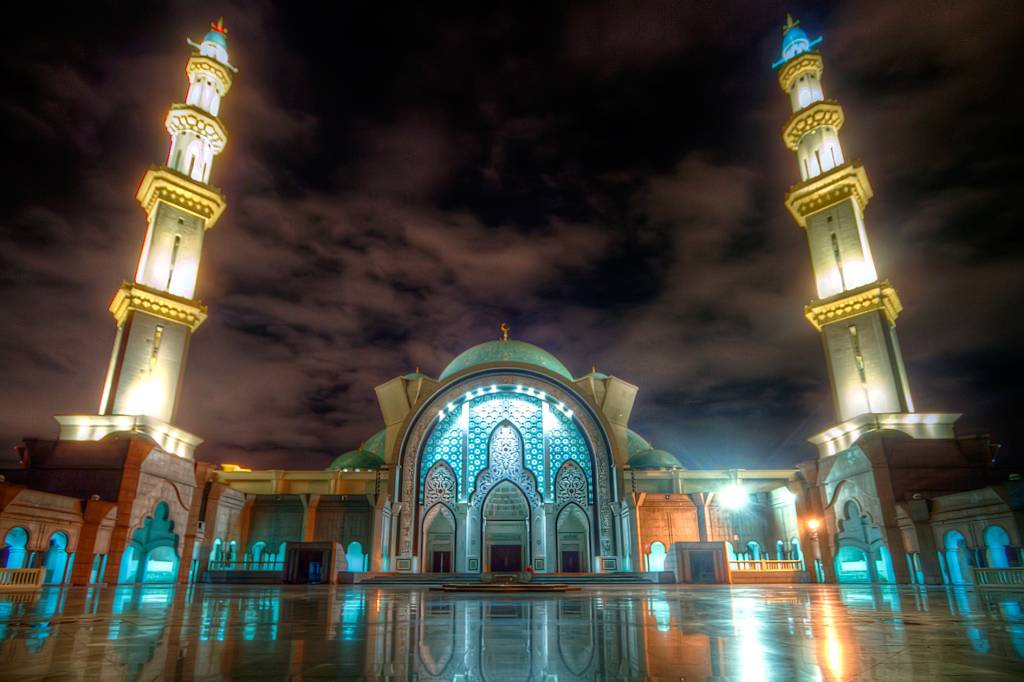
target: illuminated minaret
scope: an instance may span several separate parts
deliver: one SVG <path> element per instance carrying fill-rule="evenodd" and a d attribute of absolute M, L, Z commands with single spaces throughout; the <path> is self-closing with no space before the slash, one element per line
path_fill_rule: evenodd
<path fill-rule="evenodd" d="M 807 235 L 818 297 L 805 308 L 806 317 L 821 335 L 830 375 L 839 426 L 812 439 L 826 455 L 846 447 L 865 431 L 894 427 L 917 437 L 951 436 L 951 415 L 915 415 L 895 325 L 902 307 L 894 287 L 885 279 L 878 278 L 865 227 L 864 211 L 873 193 L 863 166 L 857 161 L 847 161 L 838 136 L 844 122 L 844 111 L 837 101 L 825 98 L 821 80 L 823 65 L 821 54 L 813 50 L 822 38 L 811 40 L 789 15 L 783 29 L 782 58 L 775 64 L 780 86 L 789 96 L 793 113 L 783 128 L 783 141 L 796 154 L 801 182 L 790 188 L 785 199 L 786 207 Z M 927 416 L 927 425 L 937 427 L 940 422 L 949 428 L 920 429 Z"/>
<path fill-rule="evenodd" d="M 213 227 L 227 205 L 220 191 L 209 183 L 214 158 L 226 147 L 226 131 L 218 116 L 222 98 L 228 93 L 236 69 L 228 61 L 226 29 L 221 18 L 198 44 L 187 41 L 195 49 L 184 70 L 189 81 L 185 102 L 172 105 L 164 122 L 171 141 L 165 165 L 151 167 L 145 174 L 136 196 L 147 216 L 147 227 L 134 280 L 122 284 L 109 308 L 116 322 L 116 333 L 98 416 L 59 417 L 62 439 L 95 439 L 115 430 L 133 430 L 148 433 L 169 450 L 188 455 L 200 440 L 170 425 L 175 416 L 191 335 L 206 318 L 206 307 L 194 296 L 205 233 Z"/>

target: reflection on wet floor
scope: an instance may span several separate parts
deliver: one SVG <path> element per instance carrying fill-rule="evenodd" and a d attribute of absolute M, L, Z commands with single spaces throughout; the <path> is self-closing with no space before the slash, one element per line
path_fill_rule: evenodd
<path fill-rule="evenodd" d="M 143 587 L 51 589 L 32 595 L 0 594 L 0 679 L 63 676 L 140 679 L 217 677 L 491 680 L 685 679 L 803 679 L 987 677 L 1020 679 L 1024 674 L 1024 594 L 947 588 L 814 586 L 609 588 L 552 596 L 493 596 L 455 595 L 410 589 L 232 587 L 197 586 L 186 588 Z"/>

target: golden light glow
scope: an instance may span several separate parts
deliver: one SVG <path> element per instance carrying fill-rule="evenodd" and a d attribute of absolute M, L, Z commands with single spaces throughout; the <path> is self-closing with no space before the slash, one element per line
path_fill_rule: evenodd
<path fill-rule="evenodd" d="M 226 208 L 226 200 L 217 189 L 162 166 L 154 166 L 147 171 L 135 197 L 150 217 L 158 201 L 164 201 L 204 220 L 205 229 L 212 228 Z"/>
<path fill-rule="evenodd" d="M 845 117 L 841 106 L 834 100 L 820 100 L 792 114 L 783 129 L 783 140 L 788 148 L 795 151 L 802 137 L 815 128 L 826 126 L 831 126 L 838 131 L 844 123 Z"/>
<path fill-rule="evenodd" d="M 895 289 L 887 279 L 875 284 L 849 292 L 841 297 L 823 302 L 813 302 L 805 308 L 805 315 L 814 327 L 820 331 L 824 325 L 832 323 L 874 310 L 882 310 L 891 323 L 895 323 L 902 309 L 902 305 Z"/>
<path fill-rule="evenodd" d="M 806 524 L 808 529 L 812 531 L 816 531 L 820 526 L 820 522 L 817 518 L 813 518 L 808 520 Z"/>
<path fill-rule="evenodd" d="M 227 463 L 221 465 L 222 470 L 226 472 L 251 472 L 252 469 L 243 467 L 239 465 Z"/>
<path fill-rule="evenodd" d="M 854 198 L 862 212 L 873 195 L 872 189 L 863 166 L 857 162 L 849 162 L 836 167 L 825 173 L 791 187 L 785 198 L 785 205 L 799 225 L 806 228 L 806 217 L 850 197 Z"/>

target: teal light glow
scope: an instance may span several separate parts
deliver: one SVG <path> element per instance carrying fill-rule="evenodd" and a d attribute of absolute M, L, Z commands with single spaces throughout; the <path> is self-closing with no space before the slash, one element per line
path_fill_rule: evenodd
<path fill-rule="evenodd" d="M 525 464 L 537 480 L 538 490 L 546 500 L 553 497 L 552 485 L 559 469 L 566 461 L 573 460 L 582 467 L 588 481 L 588 499 L 593 500 L 593 470 L 590 450 L 570 408 L 539 390 L 522 386 L 496 386 L 492 385 L 468 392 L 461 398 L 439 409 L 434 428 L 428 438 L 421 457 L 419 482 L 420 500 L 427 474 L 436 462 L 443 461 L 450 465 L 458 481 L 458 493 L 460 501 L 466 501 L 473 492 L 477 476 L 488 466 L 488 451 L 492 432 L 503 422 L 508 421 L 516 428 L 523 440 Z"/>

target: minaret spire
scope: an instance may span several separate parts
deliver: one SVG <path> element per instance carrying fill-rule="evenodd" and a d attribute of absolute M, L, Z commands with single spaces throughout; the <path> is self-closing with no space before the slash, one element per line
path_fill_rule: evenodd
<path fill-rule="evenodd" d="M 781 58 L 776 64 L 780 88 L 789 95 L 793 113 L 783 128 L 783 142 L 796 154 L 801 181 L 788 190 L 784 203 L 798 224 L 806 230 L 818 297 L 805 308 L 806 317 L 821 334 L 829 370 L 839 426 L 813 439 L 825 455 L 849 446 L 861 433 L 874 428 L 897 428 L 921 436 L 919 431 L 906 425 L 919 424 L 923 415 L 915 415 L 895 325 L 902 307 L 894 286 L 877 274 L 866 231 L 864 211 L 873 193 L 862 163 L 847 160 L 838 135 L 846 117 L 838 101 L 825 98 L 821 82 L 823 63 L 820 53 L 812 50 L 822 39 L 811 40 L 789 14 L 783 32 Z M 928 415 L 940 418 L 935 424 L 953 415 Z"/>
<path fill-rule="evenodd" d="M 227 206 L 222 193 L 209 183 L 214 159 L 224 149 L 228 133 L 218 116 L 222 99 L 230 89 L 235 69 L 228 60 L 226 28 L 221 17 L 198 44 L 188 40 L 194 51 L 186 65 L 188 87 L 184 102 L 171 105 L 164 123 L 171 140 L 166 163 L 148 169 L 135 196 L 146 213 L 147 227 L 134 280 L 122 284 L 109 308 L 116 322 L 115 340 L 98 416 L 59 416 L 62 438 L 85 440 L 101 438 L 109 432 L 131 430 L 149 434 L 168 451 L 189 457 L 200 440 L 173 426 L 191 335 L 206 318 L 207 309 L 195 296 L 198 271 L 206 231 L 212 228 Z"/>

